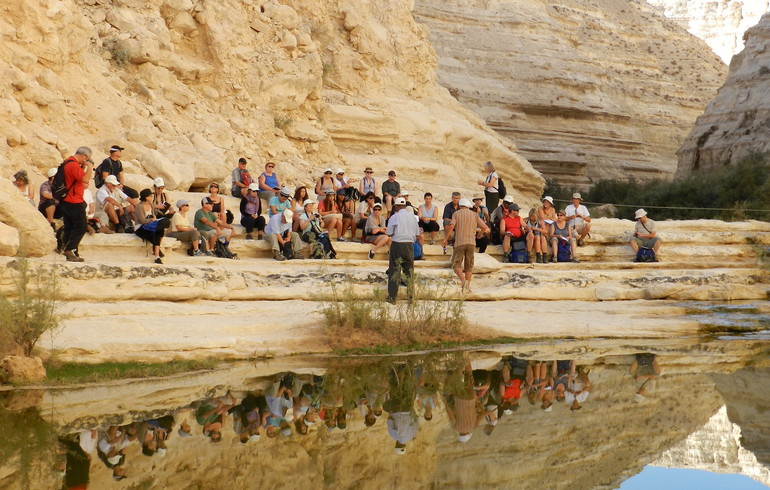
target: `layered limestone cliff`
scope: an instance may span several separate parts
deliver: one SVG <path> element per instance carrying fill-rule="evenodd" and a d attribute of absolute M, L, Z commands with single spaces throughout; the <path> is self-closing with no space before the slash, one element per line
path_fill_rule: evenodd
<path fill-rule="evenodd" d="M 483 121 L 459 104 L 435 80 L 436 57 L 424 28 L 412 19 L 409 0 L 373 2 L 353 0 L 322 1 L 215 0 L 123 0 L 112 2 L 101 0 L 8 0 L 0 6 L 0 69 L 4 83 L 0 90 L 0 175 L 5 179 L 21 168 L 30 171 L 33 188 L 39 186 L 45 173 L 81 145 L 92 146 L 96 163 L 106 157 L 105 150 L 116 143 L 126 147 L 123 159 L 127 183 L 139 188 L 147 187 L 152 177 L 163 176 L 169 189 L 200 189 L 212 181 L 227 182 L 238 157 L 249 157 L 255 175 L 267 160 L 277 161 L 280 175 L 291 185 L 308 184 L 326 167 L 344 167 L 356 178 L 367 164 L 374 167 L 380 181 L 391 167 L 398 171 L 404 188 L 447 196 L 451 190 L 478 191 L 479 163 L 492 159 L 504 174 L 526 176 L 508 186 L 517 199 L 537 200 L 544 181 L 511 144 L 485 126 Z M 50 230 L 39 215 L 6 220 L 15 210 L 8 186 L 0 186 L 0 220 L 19 231 L 21 245 L 34 255 L 50 247 Z"/>
<path fill-rule="evenodd" d="M 765 14 L 757 25 L 745 32 L 746 48 L 732 59 L 727 79 L 717 95 L 707 106 L 704 113 L 697 118 L 695 125 L 678 152 L 679 161 L 678 172 L 684 174 L 694 170 L 714 168 L 727 164 L 732 164 L 755 152 L 762 152 L 770 150 L 770 83 L 770 51 L 767 46 L 770 41 L 770 14 Z"/>
<path fill-rule="evenodd" d="M 585 186 L 600 178 L 644 178 L 671 176 L 676 168 L 676 152 L 692 124 L 724 78 L 726 68 L 707 46 L 678 26 L 654 12 L 648 4 L 621 0 L 559 2 L 496 0 L 418 0 L 415 7 L 415 18 L 429 27 L 439 61 L 439 80 L 465 105 L 482 116 L 499 133 L 514 140 L 521 153 L 546 176 L 565 184 Z"/>
<path fill-rule="evenodd" d="M 649 4 L 699 38 L 704 40 L 723 61 L 729 64 L 733 56 L 742 50 L 744 46 L 743 36 L 746 30 L 756 24 L 764 13 L 770 11 L 770 2 L 764 0 L 646 0 Z"/>

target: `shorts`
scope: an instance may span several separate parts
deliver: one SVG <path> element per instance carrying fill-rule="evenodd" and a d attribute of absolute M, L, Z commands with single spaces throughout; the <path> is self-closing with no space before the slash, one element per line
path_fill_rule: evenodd
<path fill-rule="evenodd" d="M 452 255 L 451 264 L 453 269 L 462 267 L 463 272 L 469 272 L 473 270 L 474 262 L 475 244 L 467 244 L 467 245 L 454 246 Z"/>
<path fill-rule="evenodd" d="M 650 238 L 644 238 L 634 237 L 633 240 L 635 242 L 641 247 L 652 249 L 656 243 L 660 242 L 660 239 L 658 237 Z"/>

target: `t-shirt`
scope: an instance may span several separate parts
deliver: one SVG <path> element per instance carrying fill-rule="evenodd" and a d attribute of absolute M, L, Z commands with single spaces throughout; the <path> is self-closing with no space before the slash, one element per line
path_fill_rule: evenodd
<path fill-rule="evenodd" d="M 485 223 L 481 220 L 475 212 L 467 208 L 461 208 L 453 214 L 451 224 L 454 225 L 455 241 L 454 245 L 457 247 L 464 245 L 475 245 L 476 231 L 478 227 L 486 227 Z"/>
<path fill-rule="evenodd" d="M 400 184 L 396 181 L 392 181 L 386 180 L 381 187 L 383 195 L 387 193 L 388 194 L 393 197 L 399 195 L 401 191 Z"/>
<path fill-rule="evenodd" d="M 86 188 L 83 195 L 84 201 L 86 204 L 86 210 L 87 218 L 90 219 L 94 217 L 94 213 L 95 209 L 93 211 L 91 205 L 94 204 L 94 198 L 90 190 L 91 189 Z"/>
<path fill-rule="evenodd" d="M 253 180 L 249 174 L 248 170 L 241 170 L 240 168 L 236 168 L 231 172 L 232 189 L 235 189 L 237 187 L 236 182 L 241 182 L 247 186 L 253 182 Z"/>
<path fill-rule="evenodd" d="M 580 226 L 584 224 L 584 219 L 575 215 L 579 214 L 583 216 L 590 216 L 588 209 L 584 205 L 580 205 L 576 208 L 572 203 L 565 208 L 565 213 L 568 218 L 572 216 L 576 216 L 571 222 L 572 226 Z"/>
<path fill-rule="evenodd" d="M 95 183 L 103 185 L 102 172 L 108 172 L 109 175 L 113 175 L 118 178 L 120 173 L 123 172 L 123 168 L 121 160 L 113 160 L 108 157 L 104 159 L 96 170 Z"/>
<path fill-rule="evenodd" d="M 654 221 L 650 219 L 647 219 L 646 223 L 642 224 L 641 220 L 636 221 L 635 228 L 635 233 L 642 235 L 647 235 L 656 232 L 656 225 Z"/>
<path fill-rule="evenodd" d="M 505 216 L 502 221 L 505 223 L 505 232 L 508 233 L 517 238 L 522 236 L 522 229 L 521 216 L 516 216 L 515 218 L 510 216 Z"/>
<path fill-rule="evenodd" d="M 283 397 L 273 397 L 267 396 L 266 399 L 267 403 L 270 413 L 274 415 L 279 417 L 283 417 L 286 409 L 293 408 L 293 402 L 291 399 L 287 399 Z"/>
<path fill-rule="evenodd" d="M 499 179 L 499 177 L 496 171 L 489 173 L 485 180 L 485 183 L 488 183 L 492 181 L 492 179 Z M 495 186 L 491 186 L 489 187 L 485 187 L 486 191 L 492 193 L 498 193 L 498 188 Z"/>
<path fill-rule="evenodd" d="M 367 218 L 372 214 L 372 207 L 371 209 L 366 201 L 362 201 L 359 205 L 358 207 L 357 214 L 357 218 L 360 218 L 361 213 L 362 214 Z"/>
<path fill-rule="evenodd" d="M 265 229 L 265 234 L 276 234 L 283 235 L 284 232 L 291 229 L 291 223 L 284 223 L 282 214 L 276 214 L 271 217 L 268 222 Z"/>
<path fill-rule="evenodd" d="M 45 180 L 41 185 L 39 189 L 40 196 L 40 200 L 43 201 L 47 199 L 43 197 L 44 192 L 45 193 L 52 193 L 51 186 L 51 181 L 49 180 Z"/>
<path fill-rule="evenodd" d="M 189 219 L 185 216 L 183 216 L 181 212 L 175 212 L 172 217 L 170 224 L 170 228 L 171 232 L 179 232 L 183 231 L 179 229 L 179 226 L 186 227 L 190 227 Z"/>
<path fill-rule="evenodd" d="M 211 222 L 216 222 L 216 215 L 213 211 L 211 212 L 207 212 L 200 208 L 196 213 L 194 219 L 194 227 L 201 231 L 209 231 L 214 229 L 201 221 L 202 218 L 204 218 Z M 178 212 L 174 214 L 179 214 Z"/>
<path fill-rule="evenodd" d="M 85 187 L 82 181 L 85 173 L 78 162 L 74 157 L 69 157 L 65 162 L 64 172 L 65 176 L 65 184 L 69 190 L 68 194 L 63 200 L 66 202 L 75 204 L 84 202 L 83 195 Z"/>
<path fill-rule="evenodd" d="M 129 199 L 127 195 L 118 187 L 115 187 L 111 192 L 108 188 L 106 184 L 99 188 L 96 194 L 96 201 L 98 206 L 101 211 L 105 206 L 106 199 L 110 197 L 121 205 Z"/>
<path fill-rule="evenodd" d="M 442 217 L 442 219 L 447 220 L 451 219 L 453 215 L 459 208 L 459 205 L 457 209 L 454 207 L 452 202 L 450 202 L 445 205 Z"/>
<path fill-rule="evenodd" d="M 277 214 L 281 213 L 286 209 L 290 209 L 291 201 L 287 198 L 284 202 L 280 202 L 279 196 L 273 196 L 269 201 L 269 207 L 275 207 Z M 268 210 L 268 215 L 272 217 L 275 213 L 274 214 L 270 208 Z"/>

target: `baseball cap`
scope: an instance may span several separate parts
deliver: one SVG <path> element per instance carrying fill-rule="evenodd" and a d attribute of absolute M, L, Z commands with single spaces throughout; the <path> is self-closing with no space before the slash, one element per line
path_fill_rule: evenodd
<path fill-rule="evenodd" d="M 285 209 L 282 213 L 287 223 L 292 223 L 293 219 L 293 211 L 290 209 Z"/>
<path fill-rule="evenodd" d="M 47 175 L 50 178 L 57 174 L 58 168 L 55 167 L 48 170 Z"/>
<path fill-rule="evenodd" d="M 259 185 L 256 183 L 250 183 L 248 187 L 249 190 L 259 190 Z"/>
<path fill-rule="evenodd" d="M 285 197 L 291 197 L 291 193 L 289 189 L 285 187 L 282 187 L 279 194 Z"/>
<path fill-rule="evenodd" d="M 394 205 L 401 205 L 405 206 L 406 205 L 406 201 L 403 197 L 399 197 L 394 200 Z"/>
<path fill-rule="evenodd" d="M 158 177 L 154 179 L 154 186 L 157 187 L 165 187 L 165 183 L 163 178 L 162 177 Z"/>
<path fill-rule="evenodd" d="M 519 211 L 520 209 L 520 208 L 516 203 L 512 203 L 508 206 L 508 210 L 511 211 Z"/>
<path fill-rule="evenodd" d="M 214 205 L 213 204 L 213 202 L 210 197 L 204 197 L 201 201 L 201 205 L 210 204 Z"/>
<path fill-rule="evenodd" d="M 239 164 L 243 163 L 247 163 L 247 160 L 245 158 L 241 157 L 242 158 L 239 158 L 238 162 Z"/>
<path fill-rule="evenodd" d="M 338 168 L 336 172 L 336 174 L 344 174 L 345 172 L 345 170 L 341 168 Z"/>
<path fill-rule="evenodd" d="M 189 204 L 189 201 L 184 199 L 181 199 L 176 202 L 176 208 L 179 209 L 183 206 Z"/>
<path fill-rule="evenodd" d="M 114 144 L 116 145 L 112 145 L 109 150 L 110 153 L 117 151 L 121 151 L 125 149 L 125 148 L 118 146 L 120 145 Z"/>
<path fill-rule="evenodd" d="M 503 202 L 513 203 L 514 199 L 512 195 L 506 195 L 503 200 Z"/>
<path fill-rule="evenodd" d="M 116 176 L 114 175 L 109 175 L 105 178 L 104 182 L 107 183 L 114 185 L 119 185 L 119 182 Z"/>

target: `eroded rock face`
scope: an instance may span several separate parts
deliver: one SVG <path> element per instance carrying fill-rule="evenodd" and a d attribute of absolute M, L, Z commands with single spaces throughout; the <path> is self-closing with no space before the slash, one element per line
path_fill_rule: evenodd
<path fill-rule="evenodd" d="M 732 164 L 755 152 L 763 152 L 770 149 L 770 89 L 770 52 L 767 48 L 770 41 L 770 14 L 765 14 L 757 25 L 749 29 L 745 34 L 746 46 L 742 52 L 733 57 L 727 79 L 717 95 L 708 105 L 702 115 L 697 118 L 695 125 L 678 152 L 678 173 L 685 174 L 695 170 L 716 168 L 726 164 Z"/>
<path fill-rule="evenodd" d="M 15 255 L 19 253 L 29 256 L 42 256 L 55 249 L 56 241 L 50 226 L 44 216 L 21 195 L 14 185 L 4 179 L 0 179 L 0 226 L 0 255 Z"/>
<path fill-rule="evenodd" d="M 770 9 L 770 3 L 766 0 L 750 0 L 746 1 L 736 0 L 647 0 L 648 3 L 656 8 L 664 15 L 677 23 L 699 38 L 704 40 L 723 61 L 729 64 L 732 57 L 743 49 L 744 45 L 743 36 L 746 30 L 757 23 L 763 14 Z"/>
<path fill-rule="evenodd" d="M 527 2 L 467 0 L 418 0 L 414 16 L 431 30 L 431 39 L 439 57 L 439 79 L 465 106 L 478 113 L 493 129 L 515 141 L 521 154 L 546 176 L 569 185 L 586 185 L 600 178 L 647 178 L 673 174 L 676 168 L 676 152 L 689 127 L 723 80 L 726 68 L 707 46 L 676 25 L 654 13 L 649 5 L 618 0 L 580 1 L 559 5 L 537 0 Z"/>
<path fill-rule="evenodd" d="M 65 1 L 42 4 L 28 0 L 8 0 L 0 8 L 0 72 L 6 83 L 0 89 L 0 175 L 6 176 L 21 168 L 29 170 L 33 186 L 39 186 L 46 171 L 82 145 L 91 147 L 98 164 L 112 143 L 127 147 L 122 157 L 126 174 L 164 178 L 168 190 L 201 189 L 213 181 L 227 181 L 238 157 L 248 157 L 255 177 L 267 160 L 278 162 L 280 175 L 291 186 L 309 183 L 325 167 L 345 166 L 352 177 L 359 177 L 367 164 L 375 168 L 379 184 L 390 168 L 398 170 L 406 189 L 431 192 L 446 200 L 452 190 L 476 191 L 482 162 L 493 159 L 504 174 L 527 176 L 521 182 L 509 179 L 511 193 L 523 201 L 538 199 L 544 181 L 508 142 L 485 126 L 482 120 L 460 105 L 435 81 L 436 58 L 425 30 L 411 17 L 410 0 L 374 2 L 194 2 L 180 1 L 123 2 Z"/>

